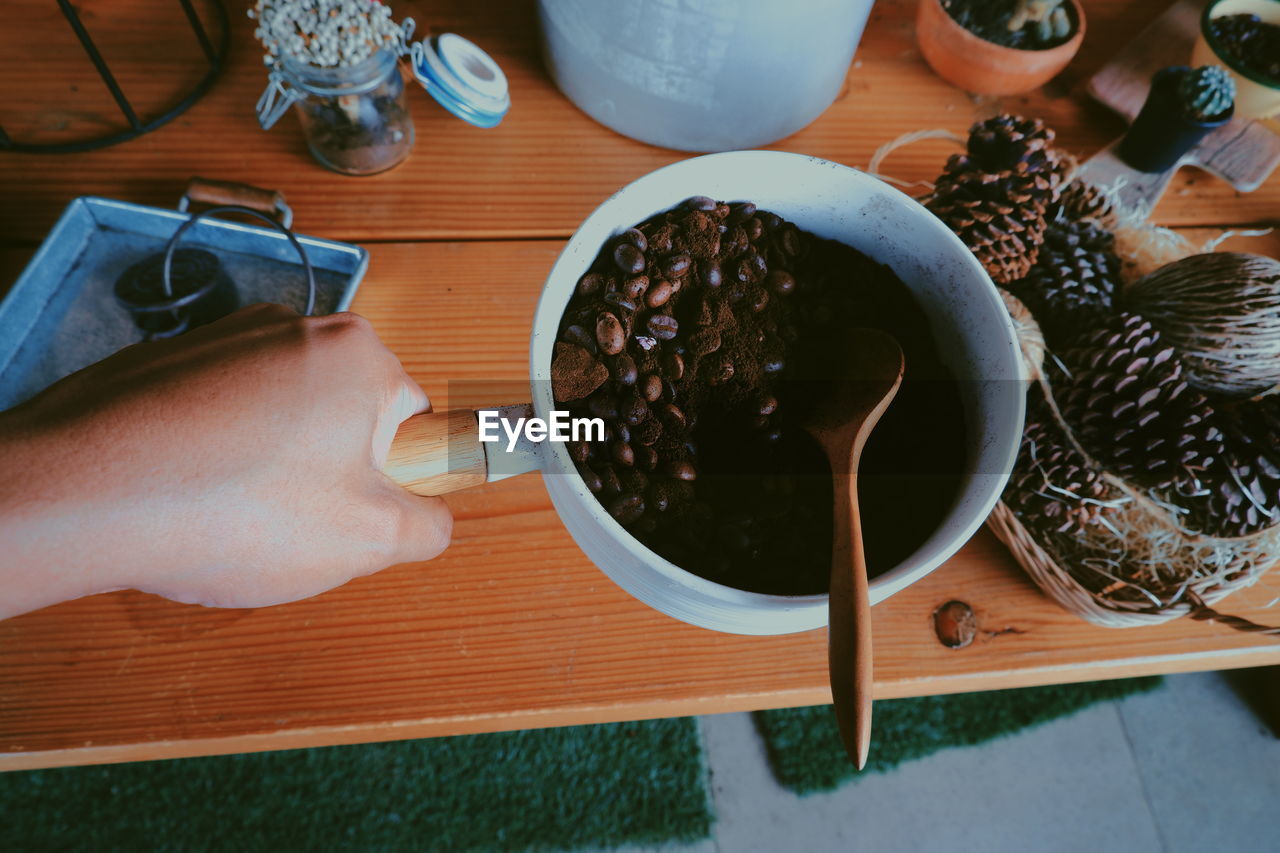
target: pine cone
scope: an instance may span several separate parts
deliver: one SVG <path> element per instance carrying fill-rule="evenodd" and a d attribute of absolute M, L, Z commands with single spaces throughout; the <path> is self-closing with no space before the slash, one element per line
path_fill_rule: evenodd
<path fill-rule="evenodd" d="M 1051 343 L 1066 341 L 1112 313 L 1113 300 L 1122 263 L 1114 250 L 1114 235 L 1090 221 L 1059 221 L 1048 226 L 1035 263 L 1025 278 L 1010 288 L 1032 311 Z"/>
<path fill-rule="evenodd" d="M 1083 219 L 1092 219 L 1105 228 L 1113 228 L 1117 223 L 1117 214 L 1113 202 L 1106 192 L 1097 186 L 1078 179 L 1072 181 L 1062 188 L 1056 203 L 1050 211 L 1048 217 L 1051 222 L 1060 220 L 1077 221 Z"/>
<path fill-rule="evenodd" d="M 1069 374 L 1057 397 L 1062 413 L 1081 444 L 1099 461 L 1133 482 L 1154 489 L 1167 489 L 1199 478 L 1224 453 L 1223 438 L 1206 397 L 1189 386 L 1172 347 L 1164 345 L 1157 330 L 1137 314 L 1122 313 L 1083 337 L 1063 353 L 1063 363 Z"/>
<path fill-rule="evenodd" d="M 1245 536 L 1280 523 L 1280 398 L 1271 395 L 1255 402 L 1242 403 L 1219 415 L 1226 441 L 1225 455 L 1205 473 L 1199 484 L 1202 494 L 1183 502 L 1191 509 L 1188 527 L 1214 536 L 1233 537 Z"/>
<path fill-rule="evenodd" d="M 1115 505 L 1107 503 L 1109 489 L 1101 476 L 1071 444 L 1049 412 L 1045 409 L 1029 420 L 1012 474 L 1001 499 L 1031 524 L 1045 526 L 1057 532 L 1072 535 L 1080 534 L 1115 510 Z"/>
<path fill-rule="evenodd" d="M 1009 171 L 1020 174 L 1053 172 L 1057 167 L 1058 158 L 1051 145 L 1056 134 L 1039 119 L 1029 119 L 1004 113 L 974 124 L 970 129 L 966 147 L 968 163 L 963 168 L 986 172 L 1000 172 Z"/>

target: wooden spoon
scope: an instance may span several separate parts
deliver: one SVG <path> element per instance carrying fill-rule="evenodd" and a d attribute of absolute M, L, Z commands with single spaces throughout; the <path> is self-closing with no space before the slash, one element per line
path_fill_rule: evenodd
<path fill-rule="evenodd" d="M 803 426 L 825 451 L 833 474 L 834 519 L 829 604 L 829 671 L 836 716 L 844 748 L 859 770 L 865 766 L 870 746 L 873 673 L 869 592 L 857 497 L 857 468 L 867 438 L 897 392 L 904 370 L 903 354 L 896 340 L 884 331 L 857 328 L 849 333 L 846 356 L 831 366 L 840 373 L 823 378 L 833 383 L 829 393 Z"/>

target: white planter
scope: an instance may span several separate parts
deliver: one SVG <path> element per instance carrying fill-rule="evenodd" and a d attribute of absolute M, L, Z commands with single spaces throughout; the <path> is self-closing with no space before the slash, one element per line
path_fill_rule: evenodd
<path fill-rule="evenodd" d="M 535 316 L 530 347 L 534 412 L 545 419 L 553 406 L 549 369 L 559 320 L 578 280 L 611 237 L 695 194 L 727 201 L 748 200 L 819 236 L 840 241 L 891 267 L 917 297 L 954 372 L 964 383 L 964 401 L 969 451 L 960 497 L 937 531 L 903 562 L 870 582 L 871 603 L 878 603 L 935 569 L 973 535 L 995 504 L 1011 468 L 1020 439 L 1024 413 L 1023 367 L 1012 326 L 997 290 L 967 248 L 939 220 L 905 194 L 857 170 L 815 158 L 779 152 L 747 151 L 708 155 L 679 162 L 642 177 L 608 199 L 585 220 L 564 249 L 548 277 Z M 746 634 L 780 634 L 814 629 L 827 624 L 827 596 L 758 595 L 715 583 L 683 570 L 649 550 L 618 524 L 586 488 L 562 443 L 542 446 L 540 463 L 552 501 L 573 538 L 602 571 L 636 598 L 677 619 L 714 630 Z"/>

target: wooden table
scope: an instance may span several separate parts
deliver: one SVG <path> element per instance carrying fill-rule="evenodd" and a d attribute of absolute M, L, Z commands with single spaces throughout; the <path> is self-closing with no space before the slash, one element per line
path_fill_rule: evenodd
<path fill-rule="evenodd" d="M 126 591 L 72 602 L 0 623 L 0 770 L 336 744 L 828 702 L 824 631 L 763 639 L 718 634 L 676 622 L 631 599 L 588 562 L 559 523 L 538 476 L 527 475 L 448 498 L 457 519 L 454 545 L 436 562 L 397 566 L 306 602 L 248 611 L 211 611 Z M 619 185 L 684 155 L 624 139 L 595 124 L 558 95 L 538 62 L 531 3 L 400 2 L 395 7 L 432 31 L 458 31 L 490 50 L 510 77 L 515 108 L 498 130 L 477 130 L 446 115 L 419 90 L 410 94 L 419 138 L 407 164 L 379 178 L 351 179 L 330 175 L 308 159 L 292 118 L 266 134 L 257 129 L 251 109 L 264 81 L 256 49 L 235 2 L 232 66 L 207 97 L 171 126 L 117 148 L 75 156 L 0 155 L 0 276 L 10 282 L 68 200 L 85 193 L 171 206 L 192 173 L 280 188 L 295 208 L 299 231 L 366 244 L 373 263 L 355 304 L 438 403 L 447 405 L 450 382 L 479 379 L 524 382 L 528 325 L 541 284 L 564 240 L 589 211 Z M 1145 629 L 1109 630 L 1085 624 L 1042 596 L 985 530 L 931 576 L 875 608 L 876 696 L 886 698 L 1166 672 L 1280 664 L 1280 642 L 1187 620 Z M 1001 101 L 967 96 L 944 85 L 921 62 L 911 34 L 912 1 L 880 0 L 838 103 L 810 127 L 775 146 L 865 166 L 877 146 L 907 131 L 933 126 L 962 131 L 975 119 L 1005 108 L 1048 118 L 1066 147 L 1087 155 L 1121 132 L 1119 122 L 1079 94 L 1082 81 L 1158 10 L 1136 0 L 1086 2 L 1090 37 L 1067 75 L 1044 91 Z M 1264 224 L 1280 210 L 1280 179 L 1245 197 L 1200 173 L 1181 173 L 1156 213 L 1156 220 L 1205 238 L 1224 226 Z M 26 63 L 0 66 L 0 125 L 46 129 L 89 108 L 69 72 L 34 50 Z M 970 602 L 982 629 L 974 645 L 957 652 L 940 646 L 930 625 L 933 609 L 952 598 Z M 179 78 L 181 19 L 157 18 L 132 35 Z M 1229 610 L 1261 621 L 1280 622 L 1280 573 L 1229 599 Z M 886 168 L 907 181 L 932 178 L 951 148 L 931 141 L 896 153 Z M 174 81 L 127 64 L 124 83 L 157 100 Z M 26 8 L 31 35 L 64 27 L 45 3 L 23 0 L 5 9 Z M 82 0 L 86 19 L 129 14 L 142 0 Z M 1280 256 L 1275 235 L 1230 244 Z"/>

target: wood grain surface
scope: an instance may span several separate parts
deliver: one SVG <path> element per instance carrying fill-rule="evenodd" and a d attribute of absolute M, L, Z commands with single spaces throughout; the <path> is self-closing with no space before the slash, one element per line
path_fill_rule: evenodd
<path fill-rule="evenodd" d="M 377 177 L 340 180 L 309 159 L 295 117 L 287 116 L 270 132 L 260 131 L 252 110 L 266 80 L 242 5 L 229 1 L 233 28 L 230 66 L 209 94 L 181 118 L 144 138 L 110 149 L 73 157 L 0 154 L 0 241 L 33 243 L 41 239 L 66 203 L 79 195 L 98 195 L 172 207 L 193 173 L 282 190 L 296 211 L 298 230 L 342 240 L 398 240 L 567 236 L 593 207 L 626 182 L 688 155 L 628 140 L 602 129 L 558 93 L 539 61 L 533 3 L 528 0 L 495 0 L 485 3 L 407 1 L 395 3 L 397 14 L 413 16 L 421 31 L 462 33 L 493 54 L 509 77 L 514 107 L 498 129 L 478 130 L 450 116 L 415 85 L 408 94 L 419 137 L 413 154 L 403 166 Z M 1045 118 L 1070 150 L 1086 157 L 1120 135 L 1124 121 L 1082 93 L 1086 80 L 1165 7 L 1149 0 L 1085 0 L 1090 30 L 1079 55 L 1063 75 L 1038 92 L 1007 98 L 974 98 L 937 79 L 920 58 L 913 36 L 914 0 L 881 0 L 876 4 L 845 86 L 834 106 L 807 128 L 773 146 L 864 167 L 879 146 L 909 131 L 939 127 L 961 132 L 974 120 L 1006 109 Z M 91 103 L 101 104 L 101 115 L 115 118 L 109 99 L 83 103 L 69 116 L 64 106 L 77 88 L 100 85 L 62 34 L 66 24 L 41 0 L 11 0 L 4 5 L 0 55 L 21 49 L 24 61 L 0 67 L 0 96 L 6 127 L 18 116 L 37 116 L 40 124 L 96 121 Z M 1257 223 L 1278 216 L 1280 183 L 1272 181 L 1248 196 L 1195 169 L 1182 171 L 1155 214 L 1164 225 Z M 168 20 L 173 41 L 190 40 L 180 21 L 155 16 L 149 0 L 86 0 L 79 4 L 91 28 L 126 27 L 143 20 L 148 45 L 163 43 L 155 29 Z M 907 181 L 932 180 L 952 146 L 934 140 L 912 146 L 890 157 L 885 171 Z M 167 51 L 136 46 L 111 58 L 144 88 L 166 84 L 178 70 Z M 57 51 L 29 50 L 47 36 L 59 38 Z"/>
<path fill-rule="evenodd" d="M 457 518 L 454 546 L 432 563 L 399 566 L 302 603 L 248 611 L 207 610 L 128 591 L 93 597 L 0 622 L 0 769 L 223 753 L 827 702 L 824 631 L 773 638 L 727 636 L 681 624 L 631 599 L 589 563 L 559 523 L 538 475 L 524 475 L 448 497 Z M 263 134 L 251 113 L 265 77 L 238 3 L 228 2 L 234 24 L 232 65 L 207 98 L 170 126 L 123 146 L 90 154 L 58 157 L 0 154 L 0 244 L 0 287 L 7 287 L 67 202 L 86 193 L 172 207 L 192 174 L 284 190 L 302 233 L 364 241 L 372 251 L 371 269 L 355 303 L 441 408 L 517 402 L 527 393 L 527 337 L 537 295 L 565 236 L 616 187 L 683 154 L 632 142 L 600 128 L 558 95 L 538 62 L 532 2 L 404 2 L 395 8 L 418 19 L 420 31 L 459 31 L 492 52 L 511 78 L 514 111 L 497 130 L 477 130 L 449 117 L 418 90 L 410 96 L 419 134 L 415 153 L 403 167 L 375 178 L 339 179 L 308 159 L 293 118 Z M 1093 628 L 1045 599 L 985 530 L 933 575 L 875 608 L 875 695 L 884 698 L 1174 671 L 1280 663 L 1280 643 L 1190 621 L 1124 631 Z M 1083 82 L 1162 8 L 1135 0 L 1086 1 L 1090 36 L 1068 73 L 1041 92 L 1003 100 L 971 98 L 942 84 L 920 61 L 911 33 L 912 0 L 879 0 L 842 96 L 815 124 L 775 146 L 864 166 L 878 146 L 906 131 L 935 126 L 961 131 L 974 119 L 1006 108 L 1047 118 L 1071 150 L 1087 155 L 1120 134 L 1122 122 L 1082 94 Z M 100 117 L 71 72 L 75 44 L 45 51 L 31 48 L 66 25 L 37 0 L 12 0 L 0 12 L 0 50 L 23 61 L 0 63 L 0 120 L 7 129 L 62 134 L 114 114 L 108 101 Z M 164 16 L 134 20 L 154 5 L 138 0 L 81 0 L 90 27 L 129 23 L 146 38 L 120 34 L 120 59 L 122 80 L 161 104 L 181 72 L 182 48 L 155 41 L 180 26 Z M 1245 196 L 1197 171 L 1180 173 L 1155 215 L 1163 225 L 1208 226 L 1267 222 L 1280 211 L 1280 182 Z M 978 640 L 963 650 L 946 649 L 934 636 L 930 614 L 952 598 L 971 603 L 979 618 Z M 932 178 L 953 148 L 935 140 L 895 153 L 885 170 L 908 181 Z M 1280 622 L 1280 574 L 1226 601 L 1223 609 L 1264 622 Z M 1280 256 L 1280 237 L 1234 239 L 1227 246 Z M 1187 233 L 1202 241 L 1218 231 L 1204 226 Z"/>

